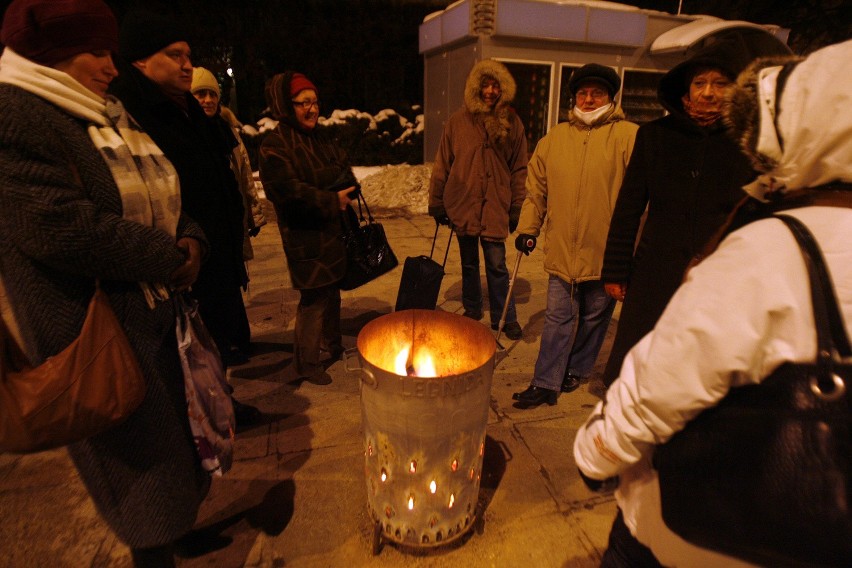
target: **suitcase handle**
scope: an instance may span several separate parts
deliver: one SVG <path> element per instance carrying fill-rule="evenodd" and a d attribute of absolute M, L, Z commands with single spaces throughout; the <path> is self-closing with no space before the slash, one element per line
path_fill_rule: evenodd
<path fill-rule="evenodd" d="M 450 246 L 454 232 L 454 228 L 450 226 L 450 232 L 448 242 L 445 253 L 444 259 L 442 264 L 442 268 L 445 268 L 448 257 Z M 440 225 L 436 223 L 435 233 L 433 237 L 433 241 L 431 250 L 429 255 L 431 260 L 434 253 L 438 232 Z"/>

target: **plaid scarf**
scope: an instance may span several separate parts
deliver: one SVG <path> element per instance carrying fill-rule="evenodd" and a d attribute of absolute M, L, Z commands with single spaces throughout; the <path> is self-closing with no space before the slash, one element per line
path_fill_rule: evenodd
<path fill-rule="evenodd" d="M 126 111 L 120 101 L 111 96 L 103 99 L 86 88 L 66 73 L 33 62 L 16 54 L 6 46 L 0 59 L 0 82 L 12 84 L 44 99 L 71 115 L 88 121 L 87 133 L 109 168 L 121 195 L 123 219 L 159 229 L 173 237 L 176 233 L 181 207 L 178 173 L 162 152 Z M 156 300 L 169 299 L 169 289 L 162 283 L 143 283 L 141 285 L 149 306 L 153 308 Z"/>

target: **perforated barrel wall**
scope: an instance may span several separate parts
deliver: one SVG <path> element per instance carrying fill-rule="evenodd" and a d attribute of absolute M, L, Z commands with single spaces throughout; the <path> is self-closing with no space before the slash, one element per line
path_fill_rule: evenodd
<path fill-rule="evenodd" d="M 454 314 L 422 310 L 406 310 L 377 318 L 363 328 L 357 342 L 362 368 L 361 402 L 368 506 L 373 518 L 381 524 L 384 538 L 411 546 L 433 546 L 447 543 L 461 536 L 473 525 L 476 515 L 496 343 L 490 332 L 481 324 Z M 423 348 L 434 355 L 437 377 L 404 376 L 393 371 L 393 360 L 407 345 L 416 353 Z"/>

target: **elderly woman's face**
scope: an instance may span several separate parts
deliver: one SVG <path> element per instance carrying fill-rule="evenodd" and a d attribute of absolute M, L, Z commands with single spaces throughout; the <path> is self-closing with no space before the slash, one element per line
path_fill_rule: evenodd
<path fill-rule="evenodd" d="M 292 99 L 296 120 L 303 129 L 309 131 L 314 129 L 318 121 L 319 115 L 319 103 L 316 92 L 311 89 L 306 89 L 301 91 Z"/>
<path fill-rule="evenodd" d="M 109 51 L 98 51 L 78 54 L 54 65 L 55 69 L 66 73 L 89 90 L 101 97 L 105 97 L 110 83 L 118 74 Z"/>
<path fill-rule="evenodd" d="M 206 116 L 211 117 L 215 116 L 218 110 L 220 97 L 216 92 L 211 89 L 199 89 L 193 92 L 193 96 L 197 99 Z"/>
<path fill-rule="evenodd" d="M 611 100 L 607 87 L 604 83 L 594 80 L 589 80 L 581 82 L 574 96 L 576 107 L 585 112 L 590 112 L 609 104 Z"/>
<path fill-rule="evenodd" d="M 708 112 L 720 112 L 725 93 L 730 89 L 732 82 L 727 76 L 717 69 L 706 69 L 704 70 L 699 70 L 691 80 L 687 97 L 694 107 L 700 110 Z"/>

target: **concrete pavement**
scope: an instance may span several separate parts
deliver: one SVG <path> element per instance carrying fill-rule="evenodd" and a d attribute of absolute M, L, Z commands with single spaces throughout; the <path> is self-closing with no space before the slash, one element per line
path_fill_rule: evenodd
<path fill-rule="evenodd" d="M 522 260 L 514 291 L 524 338 L 515 342 L 501 337 L 506 352 L 498 352 L 492 389 L 480 499 L 485 505 L 484 523 L 463 538 L 439 548 L 410 551 L 387 543 L 376 557 L 371 554 L 372 525 L 366 506 L 363 441 L 360 430 L 359 373 L 347 371 L 342 360 L 328 367 L 331 384 L 292 383 L 290 364 L 297 293 L 290 288 L 279 235 L 271 222 L 253 241 L 256 259 L 249 263 L 251 283 L 245 298 L 256 350 L 249 364 L 230 370 L 236 398 L 259 407 L 265 414 L 262 424 L 237 432 L 234 469 L 215 482 L 198 518 L 195 532 L 181 550 L 180 567 L 326 567 L 347 566 L 440 567 L 450 566 L 503 567 L 597 567 L 615 512 L 614 498 L 589 493 L 578 476 L 571 452 L 574 434 L 602 393 L 602 385 L 596 378 L 560 398 L 557 405 L 521 410 L 512 407 L 511 393 L 527 387 L 537 354 L 544 315 L 547 278 L 543 270 L 541 248 Z M 98 517 L 63 449 L 27 456 L 0 455 L 0 566 L 130 567 L 129 553 Z M 367 322 L 393 310 L 404 258 L 428 253 L 435 224 L 426 215 L 381 219 L 401 267 L 358 290 L 343 293 L 343 330 L 345 347 L 354 348 L 359 329 Z M 457 247 L 452 245 L 437 309 L 461 313 L 461 281 Z M 612 337 L 612 324 L 596 369 L 602 369 Z M 509 243 L 506 263 L 513 266 L 517 254 Z M 445 231 L 438 246 L 442 258 Z M 267 202 L 266 217 L 275 219 Z"/>

